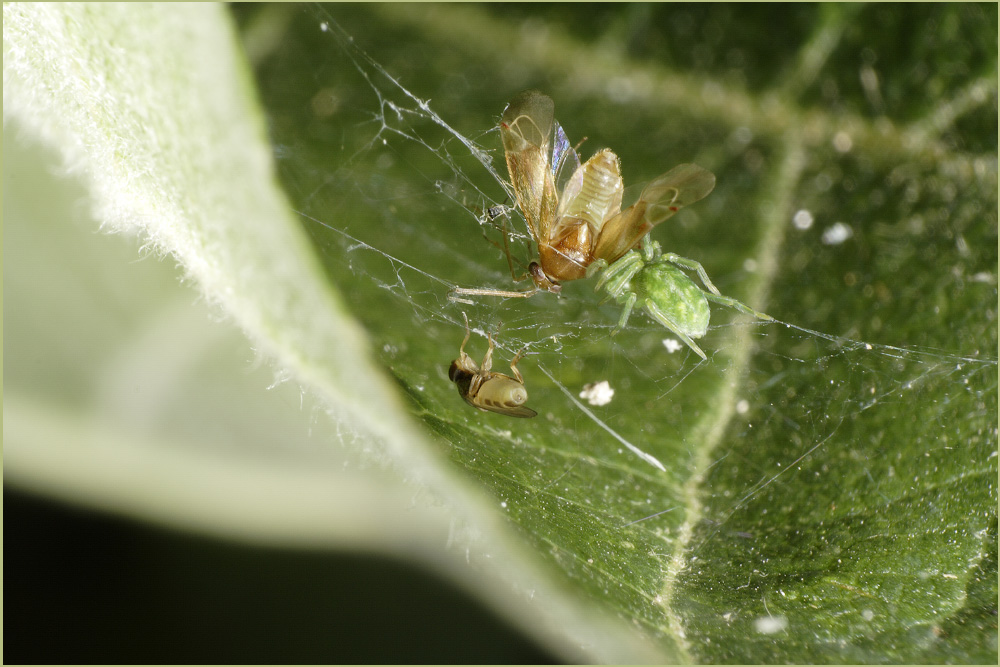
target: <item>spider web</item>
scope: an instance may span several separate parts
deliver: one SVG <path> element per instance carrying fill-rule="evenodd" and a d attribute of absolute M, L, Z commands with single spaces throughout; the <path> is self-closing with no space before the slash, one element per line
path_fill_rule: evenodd
<path fill-rule="evenodd" d="M 565 284 L 560 297 L 448 299 L 454 287 L 530 288 L 513 283 L 499 242 L 509 233 L 512 255 L 526 265 L 535 252 L 507 181 L 496 121 L 508 97 L 527 85 L 497 91 L 482 83 L 496 62 L 441 55 L 442 82 L 420 80 L 418 44 L 399 48 L 410 15 L 381 9 L 395 27 L 360 47 L 346 28 L 358 10 L 314 8 L 287 19 L 299 26 L 260 65 L 282 178 L 331 275 L 380 349 L 382 360 L 427 426 L 446 444 L 448 457 L 487 487 L 539 548 L 573 580 L 649 632 L 676 635 L 680 616 L 691 635 L 709 637 L 726 625 L 699 615 L 713 597 L 705 578 L 722 559 L 739 561 L 747 583 L 724 601 L 765 638 L 787 618 L 768 578 L 768 536 L 796 534 L 793 526 L 823 526 L 882 507 L 882 532 L 915 536 L 926 528 L 906 525 L 933 506 L 962 504 L 946 491 L 962 480 L 976 488 L 975 502 L 995 507 L 996 439 L 996 156 L 951 150 L 933 166 L 915 157 L 896 166 L 864 152 L 876 130 L 863 124 L 808 153 L 797 131 L 767 142 L 767 122 L 733 125 L 713 99 L 736 94 L 706 83 L 693 88 L 696 109 L 672 108 L 676 125 L 655 141 L 672 146 L 670 162 L 631 169 L 628 160 L 650 139 L 617 115 L 625 178 L 652 178 L 680 162 L 702 163 L 720 175 L 716 193 L 652 232 L 665 249 L 700 260 L 721 290 L 779 318 L 766 324 L 715 305 L 702 361 L 637 309 L 623 332 L 611 337 L 621 307 L 603 303 L 591 280 Z M 509 374 L 508 361 L 524 348 L 520 365 L 537 419 L 519 421 L 473 411 L 457 396 L 446 370 L 464 335 L 463 311 L 474 329 L 466 350 L 477 363 L 485 352 L 487 332 L 497 341 L 492 370 Z M 893 299 L 892 269 L 924 260 L 912 237 L 946 223 L 965 232 L 933 239 L 936 257 L 905 297 Z M 973 81 L 960 97 L 925 112 L 924 119 L 958 118 L 995 98 L 995 85 Z M 574 141 L 603 128 L 601 109 L 564 109 L 556 93 L 556 115 Z M 802 48 L 801 68 L 789 79 L 804 87 L 840 35 L 824 30 Z M 983 518 L 964 527 L 952 558 L 966 572 L 982 548 Z M 923 152 L 940 150 L 940 137 L 953 125 L 919 122 Z M 619 104 L 636 96 L 632 79 L 612 79 L 607 94 Z M 605 380 L 614 393 L 606 405 L 590 404 L 583 387 Z M 879 264 L 868 277 L 844 257 L 845 246 Z M 955 197 L 964 187 L 992 194 L 986 207 Z M 602 563 L 600 545 L 624 543 L 631 553 Z M 744 220 L 721 231 L 712 220 L 732 218 L 736 209 Z M 545 28 L 528 20 L 520 30 L 526 40 Z M 968 245 L 977 232 L 989 244 L 984 255 Z M 954 326 L 940 326 L 941 307 L 951 308 Z M 281 78 L 297 71 L 296 92 Z M 856 638 L 858 629 L 844 625 L 841 637 Z M 965 575 L 948 590 L 959 598 Z M 862 585 L 842 572 L 843 586 Z M 495 78 L 518 80 L 508 69 Z"/>

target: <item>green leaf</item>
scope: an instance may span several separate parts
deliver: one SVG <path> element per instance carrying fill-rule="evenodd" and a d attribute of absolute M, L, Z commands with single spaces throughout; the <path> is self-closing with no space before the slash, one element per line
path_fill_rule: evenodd
<path fill-rule="evenodd" d="M 599 655 L 649 660 L 663 656 L 617 619 L 603 618 L 555 583 L 483 493 L 440 462 L 424 433 L 414 426 L 386 377 L 372 362 L 368 344 L 322 276 L 313 252 L 274 181 L 263 126 L 225 8 L 206 5 L 6 5 L 4 9 L 5 126 L 12 148 L 5 163 L 5 222 L 13 249 L 7 256 L 8 315 L 5 415 L 5 483 L 81 504 L 226 537 L 313 548 L 377 549 L 445 574 L 568 656 Z M 77 173 L 103 227 L 135 235 L 153 252 L 172 255 L 212 309 L 243 329 L 252 346 L 234 344 L 234 331 L 208 326 L 205 308 L 190 308 L 191 295 L 166 287 L 162 270 L 139 274 L 132 264 L 136 248 L 104 247 L 92 234 L 71 224 L 82 188 L 46 175 L 53 161 Z M 57 155 L 36 162 L 37 145 L 12 139 L 21 130 L 53 147 Z M 246 376 L 255 353 L 274 368 Z M 267 385 L 291 382 L 297 385 L 265 396 Z M 547 600 L 544 610 L 525 602 L 532 594 Z M 320 426 L 312 404 L 332 415 Z"/>
<path fill-rule="evenodd" d="M 320 458 L 304 436 L 281 443 L 262 434 L 291 427 L 261 405 L 255 428 L 232 433 L 207 461 L 201 432 L 142 429 L 82 398 L 119 355 L 60 354 L 80 368 L 69 400 L 25 363 L 70 323 L 26 318 L 35 303 L 58 303 L 52 294 L 29 292 L 30 261 L 6 277 L 25 288 L 7 303 L 26 323 L 9 334 L 5 418 L 8 478 L 80 502 L 223 534 L 307 544 L 353 544 L 412 554 L 468 585 L 567 659 L 726 662 L 991 662 L 996 659 L 997 347 L 996 9 L 989 6 L 790 6 L 778 20 L 769 6 L 418 6 L 246 7 L 236 13 L 264 107 L 281 183 L 313 247 L 304 241 L 271 177 L 252 91 L 218 8 L 4 6 L 5 113 L 46 139 L 85 180 L 102 225 L 135 232 L 175 258 L 210 303 L 242 328 L 275 366 L 335 416 Z M 778 323 L 751 322 L 717 306 L 703 346 L 709 361 L 664 348 L 665 331 L 639 313 L 612 339 L 620 307 L 601 303 L 590 280 L 566 284 L 561 298 L 448 300 L 453 286 L 514 289 L 499 242 L 501 223 L 514 231 L 513 256 L 526 264 L 534 253 L 517 213 L 489 221 L 484 209 L 512 201 L 490 170 L 506 177 L 495 121 L 512 94 L 533 86 L 554 97 L 557 118 L 584 157 L 608 145 L 621 157 L 626 186 L 651 180 L 680 162 L 695 162 L 716 173 L 716 191 L 652 233 L 665 249 L 701 262 L 721 291 L 776 316 Z M 471 410 L 446 377 L 464 335 L 463 310 L 476 329 L 465 350 L 478 362 L 494 335 L 493 369 L 503 373 L 517 350 L 536 419 L 522 420 Z M 138 349 L 139 377 L 159 378 L 175 397 L 206 380 L 199 373 L 179 379 L 156 363 L 156 339 L 83 328 L 109 350 Z M 159 294 L 116 274 L 92 292 L 94 304 L 114 303 L 114 293 Z M 251 472 L 292 498 L 271 515 L 267 500 L 238 482 Z M 212 511 L 198 515 L 181 480 L 194 477 L 213 493 Z M 578 395 L 585 384 L 604 380 L 616 391 L 609 405 L 589 406 Z M 429 491 L 407 522 L 391 498 L 413 496 L 409 483 Z M 75 248 L 42 239 L 35 244 L 65 267 Z M 170 471 L 122 493 L 121 480 L 144 468 Z M 71 466 L 58 464 L 70 433 L 83 433 Z M 191 368 L 205 353 L 186 345 L 174 353 Z M 443 549 L 442 531 L 453 519 L 462 537 Z M 634 455 L 624 443 L 657 457 L 665 472 Z M 332 454 L 327 441 L 348 440 L 349 454 Z M 238 361 L 219 371 L 217 383 L 231 382 Z M 206 414 L 235 410 L 218 400 Z"/>
<path fill-rule="evenodd" d="M 971 613 L 985 629 L 963 660 L 992 654 L 991 611 L 967 602 L 978 568 L 996 549 L 986 530 L 995 522 L 996 342 L 996 297 L 996 168 L 987 151 L 996 135 L 962 134 L 956 123 L 995 118 L 995 61 L 984 38 L 958 78 L 948 39 L 932 50 L 923 31 L 912 48 L 929 63 L 926 78 L 956 93 L 920 110 L 906 105 L 897 71 L 876 67 L 880 53 L 895 60 L 893 38 L 864 25 L 909 25 L 909 18 L 881 8 L 796 7 L 787 20 L 791 39 L 775 60 L 770 8 L 634 8 L 566 16 L 564 9 L 392 7 L 311 11 L 291 19 L 288 35 L 257 65 L 262 94 L 271 114 L 284 182 L 339 284 L 428 428 L 441 435 L 451 460 L 494 494 L 530 539 L 576 585 L 663 643 L 698 661 L 920 661 L 940 651 L 948 618 Z M 711 196 L 653 234 L 665 248 L 702 261 L 723 291 L 762 307 L 790 326 L 747 324 L 716 308 L 709 364 L 663 350 L 663 331 L 634 315 L 629 331 L 610 339 L 618 308 L 600 305 L 589 284 L 566 284 L 562 299 L 540 294 L 527 301 L 474 298 L 474 305 L 448 301 L 452 286 L 512 288 L 503 254 L 477 238 L 482 230 L 496 243 L 502 235 L 482 212 L 510 200 L 488 170 L 505 171 L 495 122 L 509 97 L 530 86 L 549 92 L 572 144 L 586 134 L 585 155 L 608 144 L 621 156 L 627 183 L 651 179 L 679 162 L 693 161 L 716 172 L 719 184 Z M 461 337 L 463 309 L 476 329 L 468 351 L 478 361 L 487 330 L 497 338 L 494 369 L 527 344 L 520 367 L 539 418 L 529 422 L 469 411 L 443 375 Z M 584 384 L 602 379 L 617 391 L 611 404 L 584 412 L 574 399 Z M 928 25 L 977 22 L 977 9 L 928 9 Z M 666 464 L 665 475 L 628 452 L 604 427 Z M 516 216 L 514 257 L 525 263 L 534 257 Z M 930 63 L 952 63 L 935 75 Z"/>

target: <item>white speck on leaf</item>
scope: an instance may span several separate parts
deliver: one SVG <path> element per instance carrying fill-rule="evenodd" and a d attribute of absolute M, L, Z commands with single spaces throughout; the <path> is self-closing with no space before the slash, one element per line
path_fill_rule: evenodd
<path fill-rule="evenodd" d="M 600 382 L 586 384 L 579 395 L 579 397 L 587 401 L 590 405 L 601 406 L 610 403 L 614 395 L 614 391 L 610 386 L 609 382 L 605 380 Z"/>
<path fill-rule="evenodd" d="M 755 629 L 762 634 L 775 634 L 787 628 L 788 624 L 787 618 L 783 616 L 767 616 L 758 618 L 754 621 Z"/>
<path fill-rule="evenodd" d="M 675 339 L 670 338 L 662 340 L 662 342 L 667 351 L 671 353 L 681 350 L 683 347 L 680 342 Z"/>
<path fill-rule="evenodd" d="M 822 237 L 822 242 L 827 245 L 838 245 L 842 243 L 853 236 L 853 232 L 852 228 L 842 222 L 838 221 L 824 231 Z"/>
<path fill-rule="evenodd" d="M 800 230 L 807 230 L 812 226 L 814 219 L 810 211 L 803 209 L 796 212 L 793 217 L 793 223 L 796 228 Z"/>

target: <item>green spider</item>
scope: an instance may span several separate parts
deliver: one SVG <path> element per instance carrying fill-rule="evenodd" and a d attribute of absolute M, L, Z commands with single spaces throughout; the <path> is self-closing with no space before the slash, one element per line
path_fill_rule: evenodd
<path fill-rule="evenodd" d="M 704 336 L 707 331 L 710 317 L 709 300 L 731 307 L 764 321 L 774 321 L 771 316 L 758 312 L 733 298 L 721 295 L 699 262 L 670 253 L 663 253 L 658 243 L 645 238 L 641 253 L 632 249 L 609 266 L 606 260 L 598 259 L 588 267 L 588 276 L 604 270 L 594 290 L 599 290 L 603 287 L 609 296 L 625 306 L 614 333 L 624 328 L 637 302 L 655 320 L 671 331 L 704 360 L 707 356 L 693 340 Z M 700 288 L 679 266 L 696 272 L 708 291 Z"/>

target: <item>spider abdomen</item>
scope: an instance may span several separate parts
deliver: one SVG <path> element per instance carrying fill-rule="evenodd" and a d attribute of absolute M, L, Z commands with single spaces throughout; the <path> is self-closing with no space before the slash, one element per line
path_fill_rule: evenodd
<path fill-rule="evenodd" d="M 637 299 L 654 318 L 667 317 L 677 330 L 693 339 L 703 337 L 707 331 L 710 317 L 709 303 L 700 287 L 679 268 L 665 262 L 648 264 L 635 274 L 630 282 L 630 289 L 636 293 Z"/>

